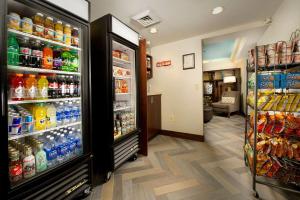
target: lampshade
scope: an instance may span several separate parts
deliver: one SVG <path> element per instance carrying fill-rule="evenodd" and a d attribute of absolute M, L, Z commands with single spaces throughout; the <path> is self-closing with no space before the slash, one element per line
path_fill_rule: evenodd
<path fill-rule="evenodd" d="M 223 82 L 226 83 L 232 83 L 236 82 L 236 77 L 234 76 L 226 76 L 228 77 L 224 77 Z"/>

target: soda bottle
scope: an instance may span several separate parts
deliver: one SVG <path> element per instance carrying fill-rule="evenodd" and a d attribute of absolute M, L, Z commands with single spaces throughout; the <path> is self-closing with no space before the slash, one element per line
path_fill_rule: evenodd
<path fill-rule="evenodd" d="M 29 38 L 27 37 L 25 37 L 19 40 L 19 48 L 20 46 L 19 51 L 20 51 L 19 60 L 19 65 L 26 66 L 26 67 L 30 67 L 30 59 L 32 52 L 29 42 Z"/>
<path fill-rule="evenodd" d="M 47 99 L 48 97 L 48 84 L 49 84 L 46 76 L 45 75 L 41 75 L 38 81 L 38 89 L 39 99 Z"/>
<path fill-rule="evenodd" d="M 24 100 L 25 92 L 25 86 L 23 78 L 23 74 L 17 74 L 12 78 L 11 85 L 11 94 L 12 100 L 17 101 Z"/>
<path fill-rule="evenodd" d="M 75 97 L 79 97 L 80 95 L 80 88 L 79 79 L 76 75 L 73 80 L 74 82 L 74 92 L 73 96 Z"/>
<path fill-rule="evenodd" d="M 66 88 L 65 97 L 70 97 L 70 77 L 69 76 L 65 76 L 66 84 Z"/>
<path fill-rule="evenodd" d="M 66 97 L 66 89 L 67 85 L 66 82 L 65 77 L 66 76 L 63 75 L 59 76 L 58 81 L 58 95 L 61 99 L 62 98 Z"/>
<path fill-rule="evenodd" d="M 49 84 L 48 87 L 48 97 L 51 98 L 58 98 L 58 82 L 55 75 L 51 75 L 53 76 L 49 76 L 48 79 Z"/>
<path fill-rule="evenodd" d="M 37 98 L 37 92 L 38 94 L 37 85 L 37 81 L 34 74 L 29 74 L 29 76 L 25 81 L 26 98 L 27 99 L 32 100 Z"/>
<path fill-rule="evenodd" d="M 35 40 L 37 41 L 33 41 L 31 45 L 32 47 L 32 55 L 30 61 L 30 67 L 37 68 L 41 68 L 43 63 L 42 60 L 43 62 L 43 55 L 42 46 L 40 40 Z"/>
<path fill-rule="evenodd" d="M 57 46 L 55 46 L 53 50 L 53 69 L 56 70 L 61 70 L 62 64 L 61 51 L 59 47 Z"/>
<path fill-rule="evenodd" d="M 64 50 L 62 54 L 61 53 L 62 61 L 62 68 L 60 68 L 64 71 L 69 71 L 70 64 L 71 60 L 71 54 L 68 50 Z"/>
<path fill-rule="evenodd" d="M 57 127 L 56 126 L 56 108 L 53 106 L 55 105 L 49 104 L 46 106 L 47 118 L 46 127 L 49 128 Z"/>
<path fill-rule="evenodd" d="M 70 97 L 74 97 L 75 95 L 75 87 L 74 78 L 75 77 L 71 76 L 69 78 L 68 88 L 69 86 L 69 95 Z"/>
<path fill-rule="evenodd" d="M 8 51 L 7 49 L 8 53 L 8 59 L 7 61 L 8 65 L 19 65 L 19 45 L 17 41 L 16 36 L 14 34 L 10 34 L 8 38 Z"/>
<path fill-rule="evenodd" d="M 46 122 L 47 112 L 45 107 L 43 103 L 39 103 L 41 104 L 38 104 L 34 110 L 35 110 L 34 116 L 35 120 L 35 130 L 44 130 L 46 127 Z"/>
<path fill-rule="evenodd" d="M 47 46 L 43 48 L 43 57 L 44 55 L 43 62 L 43 66 L 41 66 L 45 69 L 53 69 L 53 52 L 51 47 L 49 46 L 51 45 L 47 45 Z"/>

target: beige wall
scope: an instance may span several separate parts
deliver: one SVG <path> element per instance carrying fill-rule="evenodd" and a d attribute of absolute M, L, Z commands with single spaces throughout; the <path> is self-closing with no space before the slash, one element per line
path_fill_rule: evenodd
<path fill-rule="evenodd" d="M 201 38 L 197 37 L 191 38 L 166 44 L 154 47 L 150 50 L 153 57 L 153 63 L 154 67 L 153 72 L 153 78 L 148 81 L 148 90 L 150 87 L 150 93 L 154 93 L 158 92 L 162 94 L 162 129 L 187 133 L 198 135 L 203 135 L 203 100 L 202 87 L 203 89 L 202 80 L 202 49 Z M 185 70 L 182 69 L 182 55 L 189 53 L 195 53 L 195 69 Z M 172 60 L 172 66 L 159 68 L 155 66 L 157 61 L 162 61 L 165 60 Z"/>
<path fill-rule="evenodd" d="M 272 23 L 268 28 L 259 41 L 258 44 L 266 44 L 275 42 L 283 40 L 286 41 L 290 39 L 290 37 L 291 33 L 295 31 L 297 28 L 300 29 L 300 0 L 285 0 L 280 6 L 273 16 L 272 17 Z"/>

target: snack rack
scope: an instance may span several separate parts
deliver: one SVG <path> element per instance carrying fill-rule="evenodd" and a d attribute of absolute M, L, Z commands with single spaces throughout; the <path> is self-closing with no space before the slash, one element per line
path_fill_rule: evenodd
<path fill-rule="evenodd" d="M 289 149 L 288 144 L 299 144 L 300 138 L 299 132 L 300 122 L 300 114 L 299 110 L 293 110 L 289 104 L 289 110 L 282 109 L 278 111 L 273 105 L 271 109 L 263 109 L 269 105 L 276 103 L 271 99 L 263 98 L 261 94 L 267 91 L 261 88 L 261 75 L 268 74 L 274 77 L 271 84 L 273 87 L 268 95 L 287 97 L 300 95 L 300 88 L 291 89 L 282 78 L 280 81 L 281 87 L 276 87 L 274 74 L 281 74 L 285 77 L 290 73 L 300 74 L 300 63 L 293 60 L 294 55 L 298 53 L 300 46 L 296 50 L 296 45 L 300 43 L 291 40 L 292 45 L 291 52 L 292 56 L 289 62 L 287 57 L 282 57 L 280 62 L 280 56 L 277 52 L 277 49 L 281 48 L 281 54 L 287 55 L 288 42 L 276 42 L 274 56 L 271 61 L 265 50 L 265 61 L 260 61 L 259 51 L 262 46 L 256 46 L 247 62 L 247 73 L 246 77 L 247 83 L 247 87 L 246 92 L 247 96 L 245 126 L 245 136 L 244 153 L 245 165 L 249 167 L 252 173 L 252 185 L 255 198 L 260 198 L 256 188 L 256 183 L 260 184 L 299 194 L 300 194 L 300 160 L 293 157 L 282 149 L 283 153 L 278 156 L 277 152 L 272 155 L 274 148 L 272 141 L 279 139 L 282 141 L 286 141 L 285 145 L 285 150 Z M 295 129 L 291 129 L 290 124 L 289 117 L 294 119 L 295 125 Z M 265 121 L 262 129 L 261 115 L 269 117 Z M 276 119 L 283 126 L 278 132 L 278 124 L 276 124 Z M 271 131 L 266 131 L 270 122 L 273 123 Z M 289 135 L 288 130 L 292 130 L 294 134 Z M 281 120 L 276 118 L 276 116 L 282 116 Z M 298 146 L 294 145 L 298 151 L 300 150 Z M 265 49 L 270 45 L 263 45 Z M 253 98 L 252 104 L 249 99 Z M 287 99 L 285 101 L 291 104 Z M 278 144 L 276 147 L 280 149 Z M 267 160 L 263 161 L 264 157 Z M 272 117 L 274 121 L 271 121 Z"/>

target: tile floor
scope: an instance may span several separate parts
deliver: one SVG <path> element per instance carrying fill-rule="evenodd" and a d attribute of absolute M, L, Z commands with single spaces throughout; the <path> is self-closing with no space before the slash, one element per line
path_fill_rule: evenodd
<path fill-rule="evenodd" d="M 151 141 L 149 145 L 149 153 L 148 157 L 140 156 L 136 161 L 127 163 L 115 172 L 109 182 L 101 186 L 96 187 L 87 199 L 90 200 L 207 200 L 241 200 L 256 199 L 252 196 L 251 183 L 251 175 L 243 160 L 244 122 L 243 117 L 234 114 L 230 119 L 223 117 L 214 116 L 211 122 L 205 124 L 205 143 L 174 138 L 166 136 L 158 136 Z M 258 189 L 261 199 L 271 200 L 296 199 L 300 200 L 300 197 L 293 194 L 285 194 L 280 191 L 262 185 L 258 185 Z"/>

